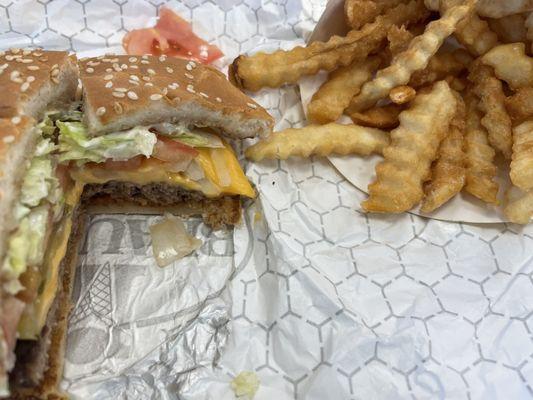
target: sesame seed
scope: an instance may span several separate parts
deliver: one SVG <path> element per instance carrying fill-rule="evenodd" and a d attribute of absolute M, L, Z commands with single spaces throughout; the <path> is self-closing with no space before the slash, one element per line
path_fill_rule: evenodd
<path fill-rule="evenodd" d="M 35 81 L 35 77 L 33 76 L 28 76 L 26 79 L 27 82 L 31 82 L 30 83 Z"/>
<path fill-rule="evenodd" d="M 146 81 L 150 81 L 152 79 L 150 77 L 146 76 L 142 76 L 142 80 Z"/>
<path fill-rule="evenodd" d="M 101 60 L 106 63 L 111 62 L 111 59 L 107 58 L 102 58 Z"/>
<path fill-rule="evenodd" d="M 192 52 L 190 51 L 189 51 L 186 53 L 190 56 L 192 56 Z"/>
<path fill-rule="evenodd" d="M 54 64 L 51 68 L 52 70 L 58 68 L 58 64 Z"/>
<path fill-rule="evenodd" d="M 127 94 L 128 98 L 133 99 L 131 100 L 136 100 L 138 99 L 138 95 L 134 92 L 132 91 L 128 91 Z"/>
<path fill-rule="evenodd" d="M 15 125 L 19 124 L 21 122 L 21 118 L 18 116 L 14 116 L 16 117 L 11 118 L 11 123 L 13 123 Z"/>
<path fill-rule="evenodd" d="M 113 91 L 112 94 L 112 96 L 119 98 L 121 98 L 125 97 L 125 93 Z"/>
<path fill-rule="evenodd" d="M 39 66 L 33 65 L 31 65 L 26 68 L 31 71 L 35 71 L 40 69 Z"/>
<path fill-rule="evenodd" d="M 163 96 L 160 94 L 153 94 L 151 95 L 150 96 L 150 100 L 156 101 L 161 99 Z"/>
<path fill-rule="evenodd" d="M 171 68 L 169 67 L 166 67 L 166 71 L 169 73 L 173 73 L 175 71 Z"/>
<path fill-rule="evenodd" d="M 147 73 L 151 75 L 155 75 L 157 73 L 152 69 L 147 69 Z"/>
<path fill-rule="evenodd" d="M 97 66 L 101 63 L 98 61 L 90 61 L 86 63 L 88 64 L 86 65 L 93 66 Z"/>
<path fill-rule="evenodd" d="M 142 55 L 141 58 L 144 59 L 148 59 L 149 57 L 149 55 L 145 54 L 146 55 Z"/>
<path fill-rule="evenodd" d="M 135 57 L 130 57 L 128 60 L 128 61 L 134 63 L 132 62 L 137 62 L 137 58 Z"/>
<path fill-rule="evenodd" d="M 29 49 L 25 49 L 22 54 L 25 56 L 29 55 L 31 54 L 31 50 Z"/>
<path fill-rule="evenodd" d="M 99 107 L 96 111 L 96 115 L 99 116 L 101 116 L 105 114 L 106 112 L 106 108 L 104 107 Z"/>
<path fill-rule="evenodd" d="M 161 62 L 164 62 L 166 59 L 167 58 L 166 55 L 161 55 L 159 58 L 160 63 Z"/>
<path fill-rule="evenodd" d="M 149 64 L 151 63 L 147 60 L 143 59 L 142 61 L 141 59 L 141 63 L 147 65 L 145 64 Z"/>
<path fill-rule="evenodd" d="M 206 93 L 202 92 L 199 93 L 199 94 L 204 97 L 206 98 L 210 98 L 209 97 Z"/>
<path fill-rule="evenodd" d="M 113 87 L 113 83 L 112 81 L 108 81 L 107 83 L 106 81 L 105 88 L 109 88 Z"/>
<path fill-rule="evenodd" d="M 136 65 L 130 65 L 130 69 L 137 69 L 140 68 Z"/>
<path fill-rule="evenodd" d="M 186 67 L 189 70 L 191 70 L 197 66 L 197 64 L 193 61 L 189 61 Z"/>
<path fill-rule="evenodd" d="M 222 99 L 220 97 L 216 97 L 215 100 L 218 102 L 222 102 Z"/>
<path fill-rule="evenodd" d="M 151 87 L 155 86 L 151 83 L 149 82 L 148 82 L 144 84 L 144 86 Z"/>
<path fill-rule="evenodd" d="M 168 94 L 168 90 L 166 87 L 162 89 L 162 94 L 166 96 Z"/>
<path fill-rule="evenodd" d="M 175 82 L 168 85 L 169 90 L 170 89 L 175 90 L 179 87 L 179 84 Z"/>
<path fill-rule="evenodd" d="M 8 135 L 3 138 L 3 142 L 7 144 L 10 143 L 14 142 L 15 138 L 13 135 Z"/>
<path fill-rule="evenodd" d="M 14 71 L 12 71 L 10 75 L 10 80 L 14 82 L 15 82 L 19 83 L 17 82 L 21 81 L 19 77 L 20 77 L 20 72 L 16 70 Z"/>
<path fill-rule="evenodd" d="M 113 75 L 112 74 L 109 74 L 105 75 L 103 79 L 107 81 L 112 79 L 113 77 Z"/>
<path fill-rule="evenodd" d="M 122 70 L 120 66 L 116 63 L 114 64 L 113 65 L 113 69 L 117 72 L 121 72 Z"/>
<path fill-rule="evenodd" d="M 53 83 L 58 84 L 59 84 L 59 79 L 55 78 L 57 77 L 52 77 L 51 79 Z"/>
<path fill-rule="evenodd" d="M 43 62 L 47 62 L 48 61 L 48 57 L 46 56 L 44 56 L 38 59 Z"/>
<path fill-rule="evenodd" d="M 33 61 L 33 59 L 21 59 L 21 62 L 26 64 L 34 62 Z"/>
<path fill-rule="evenodd" d="M 192 74 L 186 73 L 185 72 L 185 76 L 190 79 L 194 79 L 194 76 Z"/>
<path fill-rule="evenodd" d="M 18 54 L 20 51 L 20 49 L 18 48 L 10 48 L 10 51 L 14 54 Z"/>
<path fill-rule="evenodd" d="M 87 73 L 92 73 L 94 72 L 94 68 L 90 67 L 89 66 L 86 70 Z"/>
<path fill-rule="evenodd" d="M 123 110 L 122 104 L 118 102 L 114 102 L 113 107 L 114 111 L 118 114 L 122 114 Z"/>
<path fill-rule="evenodd" d="M 114 58 L 109 61 L 113 63 L 118 63 L 119 61 L 119 59 L 118 58 Z"/>
<path fill-rule="evenodd" d="M 58 70 L 60 69 L 55 68 L 57 69 L 52 69 L 51 74 L 52 77 L 54 77 L 58 76 L 60 71 Z"/>
<path fill-rule="evenodd" d="M 41 52 L 35 52 L 32 54 L 36 57 L 39 57 L 43 55 L 43 53 Z"/>
<path fill-rule="evenodd" d="M 111 72 L 114 70 L 111 68 L 107 68 L 106 67 L 105 72 Z"/>
<path fill-rule="evenodd" d="M 140 82 L 136 81 L 130 79 L 128 82 L 133 85 L 139 86 L 138 85 L 140 84 L 138 83 Z"/>
<path fill-rule="evenodd" d="M 114 91 L 126 93 L 127 91 L 127 89 L 122 87 L 119 87 L 114 89 L 116 90 Z"/>
<path fill-rule="evenodd" d="M 29 88 L 30 84 L 29 82 L 24 82 L 21 86 L 20 90 L 22 91 L 20 92 L 24 92 Z"/>
<path fill-rule="evenodd" d="M 120 67 L 124 70 L 128 69 L 128 65 L 124 64 L 123 63 Z"/>
<path fill-rule="evenodd" d="M 0 65 L 0 69 L 6 69 L 7 68 L 9 64 L 7 63 L 2 64 L 4 65 Z"/>
<path fill-rule="evenodd" d="M 257 106 L 255 104 L 251 103 L 247 103 L 248 106 L 253 109 L 257 109 Z"/>
<path fill-rule="evenodd" d="M 130 79 L 135 81 L 139 81 L 139 78 L 135 75 L 130 75 Z"/>
<path fill-rule="evenodd" d="M 195 93 L 195 91 L 193 85 L 189 84 L 189 86 L 188 84 L 186 90 L 191 93 Z"/>

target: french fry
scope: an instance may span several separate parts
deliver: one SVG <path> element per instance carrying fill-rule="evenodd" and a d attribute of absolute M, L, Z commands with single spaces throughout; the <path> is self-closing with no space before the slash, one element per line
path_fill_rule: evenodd
<path fill-rule="evenodd" d="M 491 67 L 475 62 L 472 66 L 468 79 L 473 83 L 473 92 L 480 98 L 479 107 L 484 114 L 481 120 L 481 124 L 487 129 L 490 144 L 498 151 L 502 153 L 506 158 L 510 159 L 512 152 L 512 122 L 505 108 L 505 97 L 501 81 L 494 76 L 494 71 Z"/>
<path fill-rule="evenodd" d="M 524 87 L 519 89 L 510 97 L 506 98 L 505 102 L 506 108 L 509 114 L 514 121 L 520 122 L 533 117 L 533 87 Z"/>
<path fill-rule="evenodd" d="M 359 29 L 366 24 L 373 21 L 386 10 L 397 6 L 402 3 L 406 3 L 406 0 L 346 0 L 344 4 L 344 12 L 347 25 L 352 29 Z"/>
<path fill-rule="evenodd" d="M 455 97 L 457 104 L 457 108 L 453 118 L 450 123 L 449 132 L 440 145 L 438 152 L 438 159 L 434 163 L 431 170 L 431 180 L 425 187 L 425 197 L 422 204 L 421 211 L 427 213 L 431 212 L 440 207 L 461 191 L 465 183 L 466 172 L 465 165 L 465 154 L 463 150 L 464 135 L 466 127 L 466 117 L 465 104 L 461 96 L 455 92 Z"/>
<path fill-rule="evenodd" d="M 525 43 L 512 43 L 498 46 L 492 49 L 484 55 L 481 59 L 483 63 L 494 68 L 497 77 L 507 82 L 512 89 L 516 90 L 523 87 L 533 86 L 533 58 L 529 57 L 525 54 Z"/>
<path fill-rule="evenodd" d="M 428 93 L 418 95 L 412 103 L 410 108 L 399 115 L 400 126 L 391 132 L 391 143 L 383 150 L 384 160 L 376 166 L 376 180 L 368 186 L 369 198 L 362 203 L 363 210 L 370 212 L 388 212 L 397 213 L 409 210 L 423 199 L 424 194 L 423 184 L 429 177 L 431 164 L 436 157 L 440 143 L 446 135 L 449 124 L 455 112 L 456 102 L 453 94 L 446 81 L 438 81 Z"/>
<path fill-rule="evenodd" d="M 513 128 L 513 149 L 512 160 L 510 164 L 510 178 L 514 185 L 525 191 L 533 189 L 533 119 L 525 122 Z"/>
<path fill-rule="evenodd" d="M 334 36 L 326 42 L 314 42 L 306 47 L 297 47 L 289 51 L 280 50 L 268 55 L 261 52 L 251 56 L 240 56 L 235 59 L 229 70 L 229 79 L 238 87 L 254 91 L 264 87 L 278 87 L 284 84 L 297 82 L 300 77 L 311 74 L 315 74 L 320 70 L 331 71 L 341 66 L 346 66 L 357 60 L 364 60 L 369 53 L 377 50 L 381 45 L 382 40 L 386 37 L 387 31 L 392 25 L 399 25 L 417 21 L 426 17 L 427 11 L 424 6 L 422 0 L 413 0 L 406 4 L 401 4 L 389 10 L 383 15 L 378 16 L 374 22 L 366 25 L 360 30 L 352 30 L 344 37 Z"/>
<path fill-rule="evenodd" d="M 356 112 L 349 115 L 353 122 L 358 125 L 382 129 L 388 129 L 397 127 L 399 124 L 399 114 L 404 110 L 402 106 L 395 104 L 389 104 L 381 107 L 374 107 L 360 113 Z"/>
<path fill-rule="evenodd" d="M 525 42 L 527 39 L 527 30 L 525 24 L 526 18 L 526 14 L 515 14 L 496 19 L 488 19 L 487 21 L 491 30 L 496 33 L 500 42 L 505 43 Z"/>
<path fill-rule="evenodd" d="M 504 213 L 511 222 L 519 224 L 528 224 L 533 216 L 533 190 L 525 192 L 516 187 L 511 187 L 506 193 L 506 203 L 504 209 Z"/>
<path fill-rule="evenodd" d="M 469 15 L 472 11 L 475 1 L 470 0 L 463 4 L 454 6 L 445 11 L 439 20 L 433 21 L 428 24 L 424 33 L 414 38 L 411 42 L 407 50 L 397 55 L 393 60 L 390 66 L 377 72 L 376 76 L 373 80 L 366 83 L 362 88 L 360 93 L 353 98 L 348 109 L 350 113 L 368 109 L 387 96 L 391 89 L 398 86 L 407 84 L 414 72 L 426 68 L 431 58 L 441 46 L 443 42 L 455 29 L 458 23 Z"/>
<path fill-rule="evenodd" d="M 267 138 L 248 148 L 245 153 L 246 157 L 254 161 L 259 161 L 263 159 L 286 159 L 292 156 L 307 157 L 314 155 L 326 156 L 334 154 L 343 155 L 353 154 L 366 155 L 373 153 L 380 154 L 389 142 L 389 134 L 382 130 L 354 125 L 344 125 L 332 123 L 324 125 L 310 125 L 304 128 L 288 129 L 272 134 Z"/>
<path fill-rule="evenodd" d="M 409 86 L 403 85 L 392 89 L 389 94 L 389 97 L 392 102 L 396 104 L 403 104 L 409 102 L 415 98 L 416 94 L 416 90 Z"/>
<path fill-rule="evenodd" d="M 497 168 L 494 163 L 495 151 L 489 144 L 486 130 L 481 124 L 481 116 L 477 106 L 479 101 L 471 91 L 468 91 L 465 97 L 466 111 L 466 129 L 465 142 L 466 174 L 465 191 L 487 203 L 494 204 L 498 204 L 497 198 L 499 187 L 494 180 L 497 172 Z"/>
<path fill-rule="evenodd" d="M 375 56 L 367 59 L 361 62 L 356 62 L 346 67 L 342 67 L 332 72 L 326 81 L 313 96 L 311 101 L 308 106 L 308 117 L 311 122 L 323 124 L 334 121 L 340 117 L 354 95 L 359 91 L 361 86 L 372 77 L 374 71 L 379 65 L 381 61 L 379 57 Z"/>
<path fill-rule="evenodd" d="M 398 54 L 406 50 L 409 44 L 412 40 L 415 37 L 413 33 L 408 30 L 403 26 L 399 27 L 394 25 L 387 31 L 388 48 L 390 55 L 391 59 Z"/>
<path fill-rule="evenodd" d="M 475 56 L 479 56 L 484 54 L 492 48 L 499 44 L 497 34 L 492 31 L 488 23 L 480 18 L 474 12 L 470 17 L 465 19 L 458 24 L 455 34 L 457 39 L 469 52 Z"/>
<path fill-rule="evenodd" d="M 477 12 L 480 16 L 494 18 L 501 18 L 510 15 L 517 14 L 529 11 L 533 11 L 533 1 L 529 0 L 479 0 L 476 9 Z"/>
<path fill-rule="evenodd" d="M 413 73 L 409 82 L 409 86 L 416 88 L 428 85 L 439 80 L 441 80 L 451 75 L 456 76 L 465 69 L 471 59 L 466 55 L 464 50 L 459 49 L 451 53 L 449 52 L 439 52 L 431 58 L 426 68 Z"/>

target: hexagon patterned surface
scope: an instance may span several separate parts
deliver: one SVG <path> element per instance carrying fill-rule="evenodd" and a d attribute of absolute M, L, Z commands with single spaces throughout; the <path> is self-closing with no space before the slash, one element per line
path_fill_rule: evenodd
<path fill-rule="evenodd" d="M 258 399 L 382 399 L 399 398 L 432 399 L 531 398 L 533 394 L 533 228 L 506 224 L 474 225 L 442 222 L 412 215 L 378 216 L 362 214 L 359 204 L 365 195 L 352 186 L 323 158 L 307 160 L 269 161 L 257 164 L 245 163 L 248 177 L 257 185 L 261 200 L 245 205 L 243 224 L 230 233 L 214 234 L 196 220 L 194 227 L 208 239 L 204 251 L 232 261 L 230 270 L 222 262 L 211 269 L 186 270 L 202 284 L 203 295 L 177 312 L 153 321 L 150 307 L 136 311 L 135 325 L 162 323 L 165 331 L 160 345 L 138 354 L 135 347 L 146 338 L 131 333 L 126 304 L 141 302 L 134 290 L 148 275 L 164 282 L 182 282 L 160 292 L 188 302 L 186 276 L 177 278 L 175 272 L 146 272 L 150 259 L 146 218 L 92 216 L 91 224 L 105 219 L 118 232 L 129 232 L 129 239 L 114 250 L 107 241 L 99 259 L 82 248 L 76 307 L 72 314 L 66 375 L 78 377 L 66 383 L 71 393 L 90 393 L 93 398 L 233 398 L 228 382 L 243 370 L 255 371 L 261 382 Z M 197 34 L 218 45 L 226 55 L 225 63 L 242 53 L 293 46 L 308 37 L 326 5 L 324 0 L 191 0 L 166 2 L 155 0 L 0 0 L 0 48 L 38 46 L 50 49 L 70 49 L 84 54 L 120 50 L 120 40 L 126 31 L 153 23 L 161 5 L 166 4 L 191 21 Z M 301 126 L 304 117 L 296 88 L 289 87 L 258 92 L 255 97 L 277 119 L 276 129 Z M 207 350 L 179 370 L 173 367 L 179 361 L 169 356 L 174 348 L 185 344 Z M 74 326 L 89 315 L 99 315 L 98 324 L 112 328 L 112 334 L 103 335 L 96 325 L 85 331 L 91 333 L 92 341 L 86 342 Z M 98 357 L 100 353 L 134 362 L 122 371 Z M 218 313 L 220 318 L 213 324 L 190 325 L 190 320 Z M 127 276 L 130 292 L 116 294 L 115 282 Z M 159 363 L 143 361 L 150 350 L 162 353 Z M 203 329 L 216 347 L 195 340 Z M 203 253 L 186 263 L 201 264 Z M 95 383 L 90 380 L 96 372 L 101 379 Z M 86 343 L 87 349 L 71 343 Z M 108 260 L 109 254 L 121 255 Z"/>

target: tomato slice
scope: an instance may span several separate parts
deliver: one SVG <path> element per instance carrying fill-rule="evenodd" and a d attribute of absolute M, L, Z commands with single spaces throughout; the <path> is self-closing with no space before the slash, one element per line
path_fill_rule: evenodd
<path fill-rule="evenodd" d="M 123 46 L 128 54 L 136 55 L 151 54 L 157 55 L 164 54 L 177 57 L 191 59 L 208 64 L 224 55 L 219 48 L 210 44 L 197 36 L 193 32 L 190 24 L 168 8 L 164 7 L 160 11 L 159 19 L 155 27 L 135 30 L 131 31 L 124 36 L 123 41 Z"/>
<path fill-rule="evenodd" d="M 162 161 L 173 163 L 181 161 L 185 159 L 191 159 L 195 157 L 199 154 L 195 148 L 173 139 L 166 137 L 162 135 L 158 135 L 158 140 L 155 145 L 153 150 L 152 157 Z"/>

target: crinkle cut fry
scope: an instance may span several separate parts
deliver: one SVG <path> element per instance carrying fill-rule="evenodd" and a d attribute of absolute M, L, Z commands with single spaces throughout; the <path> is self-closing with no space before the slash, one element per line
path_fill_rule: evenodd
<path fill-rule="evenodd" d="M 491 30 L 497 35 L 500 42 L 504 43 L 527 42 L 527 32 L 526 21 L 527 15 L 523 14 L 516 14 L 496 19 L 488 19 L 487 21 Z"/>
<path fill-rule="evenodd" d="M 483 17 L 498 18 L 529 11 L 533 11 L 533 0 L 479 0 L 476 9 L 477 13 Z"/>
<path fill-rule="evenodd" d="M 497 34 L 492 31 L 488 23 L 480 18 L 477 14 L 473 13 L 469 17 L 458 23 L 455 35 L 457 39 L 472 55 L 477 56 L 483 55 L 492 48 L 499 44 Z"/>
<path fill-rule="evenodd" d="M 504 209 L 504 213 L 509 220 L 511 222 L 519 224 L 528 224 L 533 216 L 533 189 L 525 192 L 516 187 L 510 187 L 506 194 L 506 203 Z"/>
<path fill-rule="evenodd" d="M 344 4 L 344 12 L 347 25 L 353 29 L 359 29 L 366 24 L 371 22 L 385 11 L 402 3 L 406 3 L 408 0 L 346 0 Z"/>
<path fill-rule="evenodd" d="M 533 87 L 524 87 L 519 89 L 511 96 L 506 98 L 505 103 L 506 108 L 509 114 L 513 121 L 521 122 L 527 119 L 533 118 Z"/>
<path fill-rule="evenodd" d="M 361 113 L 357 112 L 349 115 L 353 122 L 358 125 L 383 129 L 388 129 L 397 127 L 399 124 L 398 116 L 404 108 L 404 106 L 392 103 L 381 107 L 373 107 Z"/>
<path fill-rule="evenodd" d="M 310 121 L 317 123 L 328 123 L 336 120 L 341 116 L 354 94 L 358 92 L 363 84 L 371 78 L 374 71 L 379 65 L 381 61 L 379 57 L 375 56 L 360 62 L 356 62 L 346 67 L 342 67 L 332 72 L 326 81 L 313 96 L 311 101 L 308 106 L 308 117 Z"/>
<path fill-rule="evenodd" d="M 513 149 L 512 160 L 510 166 L 510 177 L 514 185 L 525 191 L 533 189 L 533 119 L 531 119 L 513 128 Z"/>
<path fill-rule="evenodd" d="M 530 12 L 527 17 L 525 22 L 525 26 L 527 30 L 527 38 L 530 42 L 531 45 L 530 52 L 533 53 L 533 12 Z"/>
<path fill-rule="evenodd" d="M 245 153 L 246 157 L 254 161 L 259 161 L 263 159 L 286 159 L 292 156 L 308 157 L 312 155 L 328 156 L 332 154 L 345 155 L 351 154 L 368 155 L 374 153 L 380 154 L 389 142 L 389 134 L 382 130 L 354 125 L 346 125 L 332 123 L 324 125 L 312 125 L 302 128 L 293 128 L 274 133 L 265 139 L 248 148 Z"/>
<path fill-rule="evenodd" d="M 411 42 L 407 50 L 397 55 L 390 66 L 377 72 L 376 77 L 363 86 L 360 93 L 353 98 L 348 110 L 349 113 L 368 109 L 387 96 L 391 89 L 398 86 L 407 84 L 414 72 L 425 68 L 428 64 L 430 59 L 437 51 L 448 36 L 453 33 L 457 24 L 471 13 L 475 2 L 470 0 L 463 5 L 454 6 L 447 10 L 439 20 L 433 21 L 428 24 L 424 33 L 414 38 Z"/>
<path fill-rule="evenodd" d="M 377 50 L 386 36 L 387 31 L 390 26 L 412 23 L 425 18 L 428 14 L 421 0 L 413 0 L 406 4 L 401 4 L 378 17 L 373 23 L 365 25 L 361 30 L 352 30 L 344 37 L 334 36 L 326 42 L 314 42 L 305 47 L 297 47 L 289 51 L 280 50 L 270 54 L 260 52 L 252 56 L 238 56 L 230 67 L 229 76 L 232 83 L 241 88 L 254 91 L 264 87 L 278 87 L 284 84 L 297 82 L 301 76 L 315 74 L 320 70 L 331 71 L 341 66 L 346 66 L 357 60 L 363 60 L 370 53 Z"/>
<path fill-rule="evenodd" d="M 512 122 L 505 108 L 505 96 L 501 81 L 495 77 L 494 71 L 491 67 L 484 65 L 479 62 L 476 62 L 472 65 L 468 79 L 473 83 L 473 92 L 480 98 L 479 107 L 484 114 L 481 120 L 482 125 L 487 129 L 490 144 L 498 151 L 502 153 L 506 158 L 510 159 L 512 151 Z"/>
<path fill-rule="evenodd" d="M 494 163 L 495 153 L 494 149 L 490 146 L 485 128 L 481 124 L 481 118 L 478 106 L 479 101 L 468 87 L 465 97 L 466 111 L 466 125 L 465 146 L 466 176 L 465 191 L 485 202 L 491 204 L 498 204 L 497 198 L 499 187 L 494 180 L 497 172 L 497 168 Z"/>
<path fill-rule="evenodd" d="M 431 91 L 417 96 L 408 110 L 402 112 L 399 117 L 401 125 L 391 132 L 391 144 L 383 150 L 384 160 L 376 166 L 376 180 L 368 186 L 369 198 L 361 204 L 366 212 L 387 212 L 398 213 L 409 210 L 421 201 L 424 195 L 423 184 L 429 177 L 431 164 L 436 157 L 439 146 L 442 140 L 446 135 L 449 124 L 455 112 L 456 102 L 453 94 L 446 81 L 439 81 L 433 85 Z"/>
<path fill-rule="evenodd" d="M 428 213 L 433 211 L 441 206 L 461 191 L 465 183 L 465 155 L 463 149 L 464 135 L 466 127 L 466 117 L 465 104 L 461 96 L 457 92 L 453 92 L 457 103 L 457 108 L 453 118 L 450 123 L 449 132 L 447 136 L 442 140 L 439 150 L 438 159 L 434 162 L 431 172 L 431 181 L 426 185 L 425 190 L 426 195 L 422 204 L 421 211 Z"/>
<path fill-rule="evenodd" d="M 507 82 L 512 89 L 516 90 L 523 87 L 533 86 L 533 58 L 525 55 L 525 43 L 512 43 L 510 44 L 500 45 L 492 49 L 481 58 L 481 62 L 494 68 L 495 73 L 498 78 Z"/>

